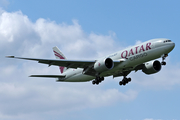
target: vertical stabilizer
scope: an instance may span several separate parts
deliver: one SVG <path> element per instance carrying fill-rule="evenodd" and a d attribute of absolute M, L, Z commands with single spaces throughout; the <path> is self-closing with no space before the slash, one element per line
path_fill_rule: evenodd
<path fill-rule="evenodd" d="M 66 59 L 66 58 L 63 54 L 58 48 L 59 47 L 53 47 L 53 51 L 56 58 L 57 59 Z M 65 67 L 59 66 L 60 71 L 61 73 L 65 72 L 67 68 Z"/>

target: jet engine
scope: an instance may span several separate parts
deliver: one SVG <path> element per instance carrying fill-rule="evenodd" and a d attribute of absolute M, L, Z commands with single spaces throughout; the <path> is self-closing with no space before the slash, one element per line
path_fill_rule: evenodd
<path fill-rule="evenodd" d="M 110 58 L 105 58 L 107 59 L 100 60 L 95 62 L 94 67 L 95 71 L 99 72 L 99 73 L 112 69 L 114 66 L 113 60 Z"/>
<path fill-rule="evenodd" d="M 145 74 L 153 74 L 159 72 L 161 69 L 161 64 L 158 60 L 154 60 L 156 61 L 153 61 L 145 63 L 145 64 L 142 70 Z"/>

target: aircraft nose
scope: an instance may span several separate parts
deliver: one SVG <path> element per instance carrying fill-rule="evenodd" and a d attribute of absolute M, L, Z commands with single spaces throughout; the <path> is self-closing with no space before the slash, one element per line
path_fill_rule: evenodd
<path fill-rule="evenodd" d="M 166 48 L 169 52 L 173 50 L 175 46 L 175 43 L 173 42 L 169 43 L 168 43 Z"/>
<path fill-rule="evenodd" d="M 173 41 L 172 46 L 175 47 L 175 43 Z"/>
<path fill-rule="evenodd" d="M 173 41 L 171 44 L 172 50 L 175 46 L 175 43 Z"/>

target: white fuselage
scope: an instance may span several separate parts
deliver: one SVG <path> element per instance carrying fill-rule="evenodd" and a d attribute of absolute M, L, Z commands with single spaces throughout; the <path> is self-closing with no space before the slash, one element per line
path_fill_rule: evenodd
<path fill-rule="evenodd" d="M 162 39 L 153 39 L 145 42 L 138 45 L 133 46 L 117 52 L 109 55 L 102 58 L 98 59 L 99 60 L 107 58 L 111 58 L 113 60 L 120 60 L 125 59 L 125 61 L 115 66 L 111 69 L 101 73 L 100 76 L 111 76 L 122 72 L 125 70 L 133 70 L 136 66 L 152 60 L 162 57 L 162 55 L 167 54 L 170 52 L 171 52 L 175 45 L 173 42 L 169 41 L 166 41 L 169 39 L 164 39 L 164 38 Z M 62 80 L 65 82 L 78 82 L 89 81 L 96 78 L 93 76 L 83 74 L 83 69 L 79 68 L 75 69 L 71 69 L 71 68 L 69 69 L 62 74 L 67 76 Z"/>

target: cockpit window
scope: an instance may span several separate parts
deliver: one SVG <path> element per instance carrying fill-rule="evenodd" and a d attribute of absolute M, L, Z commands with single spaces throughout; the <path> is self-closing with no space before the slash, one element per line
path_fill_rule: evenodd
<path fill-rule="evenodd" d="M 165 40 L 164 43 L 169 42 L 171 42 L 171 40 Z"/>
<path fill-rule="evenodd" d="M 166 40 L 169 42 L 171 42 L 171 40 Z"/>

